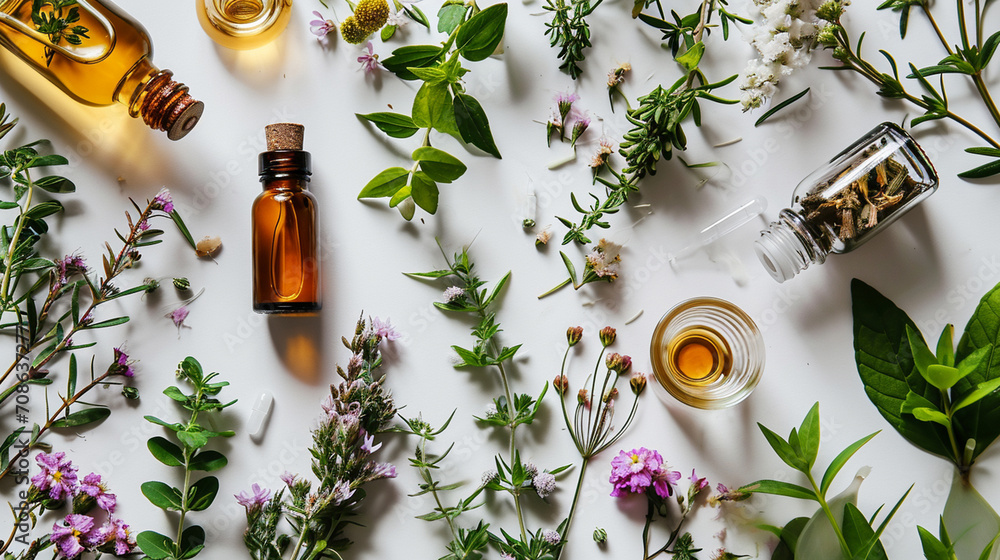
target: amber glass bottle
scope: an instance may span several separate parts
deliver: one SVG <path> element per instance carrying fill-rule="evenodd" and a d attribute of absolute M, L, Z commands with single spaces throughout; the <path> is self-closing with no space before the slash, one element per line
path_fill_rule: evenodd
<path fill-rule="evenodd" d="M 48 3 L 36 9 L 34 0 L 0 0 L 0 44 L 9 50 L 75 99 L 89 105 L 104 106 L 120 103 L 126 105 L 131 116 L 140 118 L 153 129 L 166 131 L 171 140 L 181 139 L 196 125 L 205 107 L 189 95 L 187 87 L 172 80 L 172 71 L 158 69 L 152 62 L 152 45 L 146 30 L 114 4 L 101 0 L 82 0 L 55 8 Z"/>
<path fill-rule="evenodd" d="M 316 312 L 321 309 L 321 278 L 320 255 L 318 251 L 319 217 L 315 197 L 306 190 L 310 179 L 310 154 L 302 149 L 303 126 L 297 124 L 281 123 L 266 127 L 268 150 L 259 156 L 259 174 L 264 190 L 254 201 L 252 212 L 253 278 L 253 310 L 259 313 L 291 314 Z"/>

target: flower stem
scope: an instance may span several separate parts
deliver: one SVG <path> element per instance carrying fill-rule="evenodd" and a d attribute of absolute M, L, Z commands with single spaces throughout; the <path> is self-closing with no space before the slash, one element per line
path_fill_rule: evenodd
<path fill-rule="evenodd" d="M 828 520 L 831 524 L 840 544 L 842 551 L 847 559 L 852 556 L 848 545 L 841 529 L 837 522 L 824 496 L 811 473 L 806 471 L 806 475 L 813 489 L 817 499 Z"/>
<path fill-rule="evenodd" d="M 28 210 L 30 209 L 33 197 L 34 184 L 30 176 L 30 171 L 25 168 L 24 172 L 28 184 L 27 189 L 27 196 L 25 204 L 19 216 L 18 223 L 10 242 L 4 264 L 5 268 L 0 286 L 0 295 L 3 299 L 3 310 L 6 311 L 10 301 L 10 297 L 8 293 L 9 286 L 14 255 L 21 235 Z"/>
<path fill-rule="evenodd" d="M 538 296 L 537 295 L 537 299 L 541 299 L 546 297 L 552 294 L 573 282 L 573 278 L 567 278 L 553 288 Z"/>
<path fill-rule="evenodd" d="M 949 55 L 953 54 L 953 51 L 947 40 L 944 36 L 941 30 L 931 12 L 928 3 L 925 2 L 920 4 L 920 5 L 938 37 L 943 47 L 945 48 Z"/>
<path fill-rule="evenodd" d="M 584 457 L 581 464 L 579 476 L 574 495 L 566 522 L 565 528 L 561 537 L 563 541 L 564 545 L 560 547 L 556 559 L 557 560 L 561 558 L 569 532 L 571 528 L 575 513 L 581 493 L 587 467 L 589 463 L 590 457 Z"/>

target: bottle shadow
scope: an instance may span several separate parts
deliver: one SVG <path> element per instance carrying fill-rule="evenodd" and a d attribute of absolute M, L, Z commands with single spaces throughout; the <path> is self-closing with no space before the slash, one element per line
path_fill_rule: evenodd
<path fill-rule="evenodd" d="M 323 362 L 323 348 L 321 344 L 323 330 L 322 315 L 318 313 L 311 315 L 290 316 L 270 315 L 267 322 L 274 348 L 288 372 L 299 381 L 311 385 L 318 385 L 322 378 Z"/>

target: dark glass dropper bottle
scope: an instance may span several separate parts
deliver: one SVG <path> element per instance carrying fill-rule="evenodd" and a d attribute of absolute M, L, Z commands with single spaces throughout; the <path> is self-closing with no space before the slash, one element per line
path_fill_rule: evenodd
<path fill-rule="evenodd" d="M 318 250 L 319 220 L 316 199 L 307 189 L 311 173 L 309 152 L 302 151 L 304 128 L 301 124 L 279 123 L 265 127 L 268 151 L 259 155 L 259 174 L 264 190 L 254 201 L 252 212 L 253 278 L 253 310 L 259 313 L 282 314 L 312 313 L 321 309 L 321 264 Z"/>

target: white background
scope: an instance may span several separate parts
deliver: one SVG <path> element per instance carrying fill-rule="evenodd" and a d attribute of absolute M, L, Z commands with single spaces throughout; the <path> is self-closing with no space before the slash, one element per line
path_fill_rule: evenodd
<path fill-rule="evenodd" d="M 612 115 L 606 98 L 605 73 L 621 61 L 634 67 L 623 88 L 632 99 L 680 75 L 654 30 L 629 18 L 630 2 L 606 1 L 591 18 L 594 41 L 578 83 L 559 72 L 556 51 L 548 47 L 540 3 L 511 3 L 503 57 L 470 64 L 465 84 L 489 116 L 503 161 L 471 153 L 437 133 L 431 140 L 469 164 L 463 179 L 442 187 L 440 210 L 406 223 L 382 201 L 359 203 L 355 194 L 377 172 L 406 160 L 419 141 L 389 139 L 356 119 L 354 112 L 408 111 L 416 87 L 385 72 L 373 79 L 358 69 L 358 49 L 337 40 L 324 49 L 307 28 L 318 2 L 297 2 L 289 29 L 273 46 L 241 54 L 218 47 L 200 30 L 192 3 L 122 0 L 121 5 L 147 27 L 156 45 L 155 64 L 173 70 L 207 106 L 204 119 L 189 137 L 174 143 L 127 117 L 123 107 L 87 108 L 75 104 L 5 54 L 0 67 L 0 98 L 22 122 L 7 145 L 45 137 L 73 163 L 65 172 L 78 184 L 78 193 L 60 197 L 68 211 L 53 221 L 50 256 L 80 250 L 96 263 L 104 241 L 122 224 L 128 196 L 143 201 L 166 184 L 196 237 L 220 234 L 225 245 L 216 262 L 195 259 L 172 231 L 163 245 L 150 248 L 130 280 L 183 274 L 204 291 L 180 336 L 164 315 L 178 302 L 172 290 L 120 304 L 133 322 L 101 334 L 97 363 L 103 364 L 122 341 L 140 362 L 135 382 L 144 395 L 139 405 L 126 404 L 113 389 L 93 398 L 114 408 L 111 418 L 90 431 L 48 437 L 56 449 L 68 452 L 82 469 L 104 473 L 119 497 L 120 513 L 133 527 L 170 533 L 174 522 L 138 493 L 143 480 L 177 482 L 177 472 L 161 465 L 145 450 L 144 441 L 161 430 L 141 420 L 145 413 L 176 419 L 180 413 L 162 393 L 180 359 L 191 354 L 233 383 L 221 396 L 240 400 L 215 423 L 240 432 L 223 446 L 230 459 L 215 506 L 188 518 L 209 530 L 206 560 L 241 556 L 242 510 L 230 497 L 255 482 L 276 488 L 281 471 L 308 472 L 308 436 L 337 364 L 349 358 L 339 338 L 350 333 L 360 312 L 392 320 L 404 337 L 387 354 L 388 385 L 405 412 L 439 424 L 456 408 L 455 420 L 438 445 L 457 442 L 444 477 L 476 483 L 503 445 L 472 421 L 501 390 L 493 372 L 454 371 L 449 345 L 471 343 L 466 324 L 431 308 L 446 285 L 425 285 L 400 274 L 441 267 L 435 235 L 450 253 L 469 243 L 478 270 L 487 281 L 513 271 L 499 314 L 504 344 L 525 343 L 513 378 L 516 392 L 536 392 L 557 374 L 567 326 L 584 325 L 586 342 L 570 361 L 576 387 L 597 355 L 596 329 L 610 323 L 620 330 L 615 350 L 632 355 L 640 371 L 649 371 L 648 340 L 660 315 L 685 298 L 706 295 L 727 299 L 747 310 L 764 332 L 768 360 L 762 381 L 748 401 L 728 411 L 701 411 L 645 394 L 637 419 L 619 447 L 655 447 L 674 468 L 734 486 L 760 478 L 792 476 L 764 442 L 755 421 L 786 435 L 817 399 L 822 403 L 823 436 L 819 464 L 824 465 L 849 443 L 874 430 L 884 430 L 844 470 L 836 492 L 862 464 L 875 467 L 861 492 L 861 510 L 869 514 L 916 484 L 884 540 L 893 559 L 920 556 L 915 523 L 935 528 L 950 481 L 950 465 L 909 445 L 888 426 L 865 397 L 853 360 L 849 281 L 858 276 L 893 298 L 934 339 L 946 321 L 962 327 L 982 294 L 1000 279 L 994 184 L 963 182 L 954 175 L 981 162 L 961 150 L 981 142 L 951 124 L 924 125 L 915 133 L 942 175 L 940 191 L 854 255 L 836 256 L 781 286 L 765 274 L 749 249 L 763 219 L 726 238 L 723 249 L 739 257 L 747 278 L 741 286 L 727 268 L 700 255 L 669 269 L 661 255 L 684 245 L 690 234 L 756 195 L 766 196 L 772 220 L 800 178 L 881 121 L 901 121 L 909 106 L 881 100 L 858 76 L 818 70 L 830 57 L 819 52 L 812 67 L 783 83 L 782 98 L 811 85 L 813 93 L 770 123 L 754 129 L 756 115 L 707 104 L 702 129 L 688 125 L 687 162 L 725 161 L 736 174 L 717 168 L 693 174 L 676 161 L 663 162 L 631 206 L 612 218 L 611 239 L 625 244 L 623 276 L 616 284 L 564 290 L 542 301 L 535 297 L 562 279 L 557 214 L 575 219 L 568 194 L 592 191 L 586 165 L 602 129 L 614 140 L 626 129 L 621 103 Z M 319 318 L 265 318 L 250 311 L 250 204 L 259 191 L 255 156 L 263 147 L 262 126 L 282 119 L 306 124 L 306 148 L 315 155 L 312 188 L 321 203 L 326 304 Z M 416 490 L 417 476 L 405 461 L 415 441 L 389 437 L 379 456 L 399 466 L 397 480 L 371 484 L 348 558 L 441 557 L 446 541 L 444 526 L 413 519 L 430 509 L 427 501 L 406 497 Z M 609 450 L 592 463 L 567 552 L 567 558 L 638 557 L 644 501 L 609 498 Z M 919 66 L 935 63 L 943 53 L 915 9 L 905 44 L 898 39 L 898 16 L 861 1 L 849 9 L 851 32 L 867 29 L 866 54 L 882 47 Z M 596 122 L 582 141 L 577 162 L 550 172 L 545 166 L 565 153 L 567 145 L 545 146 L 543 125 L 556 92 L 577 91 Z M 579 461 L 550 392 L 536 424 L 518 431 L 522 456 L 545 468 Z M 762 534 L 704 508 L 690 526 L 698 544 L 712 551 L 724 526 L 734 552 L 768 557 Z M 704 68 L 714 80 L 738 72 L 752 52 L 738 36 L 723 43 L 721 33 L 711 35 Z M 547 505 L 528 497 L 528 527 L 554 527 L 568 510 L 576 473 L 568 475 Z M 555 242 L 538 251 L 520 225 L 528 184 L 538 192 L 538 224 L 554 224 Z M 265 388 L 275 394 L 275 409 L 263 441 L 255 444 L 242 430 L 254 398 Z M 753 503 L 763 520 L 779 524 L 810 511 L 792 499 L 774 498 Z M 484 516 L 497 528 L 517 529 L 508 499 L 499 498 L 461 520 L 468 527 Z M 956 81 L 949 89 L 953 107 L 994 132 L 972 89 Z M 1000 499 L 996 449 L 981 456 L 974 481 L 988 499 Z M 389 45 L 374 43 L 383 59 L 398 45 L 438 41 L 413 23 Z M 947 34 L 956 35 L 952 5 L 936 8 Z M 610 533 L 603 553 L 589 539 L 598 524 Z M 42 415 L 42 393 L 33 391 L 33 414 Z M 14 413 L 5 410 L 2 425 L 11 429 Z M 711 146 L 740 137 L 743 141 L 720 149 Z M 421 6 L 431 16 L 438 6 L 429 0 Z M 685 14 L 696 6 L 688 1 L 675 8 Z M 722 92 L 737 97 L 735 84 Z"/>

